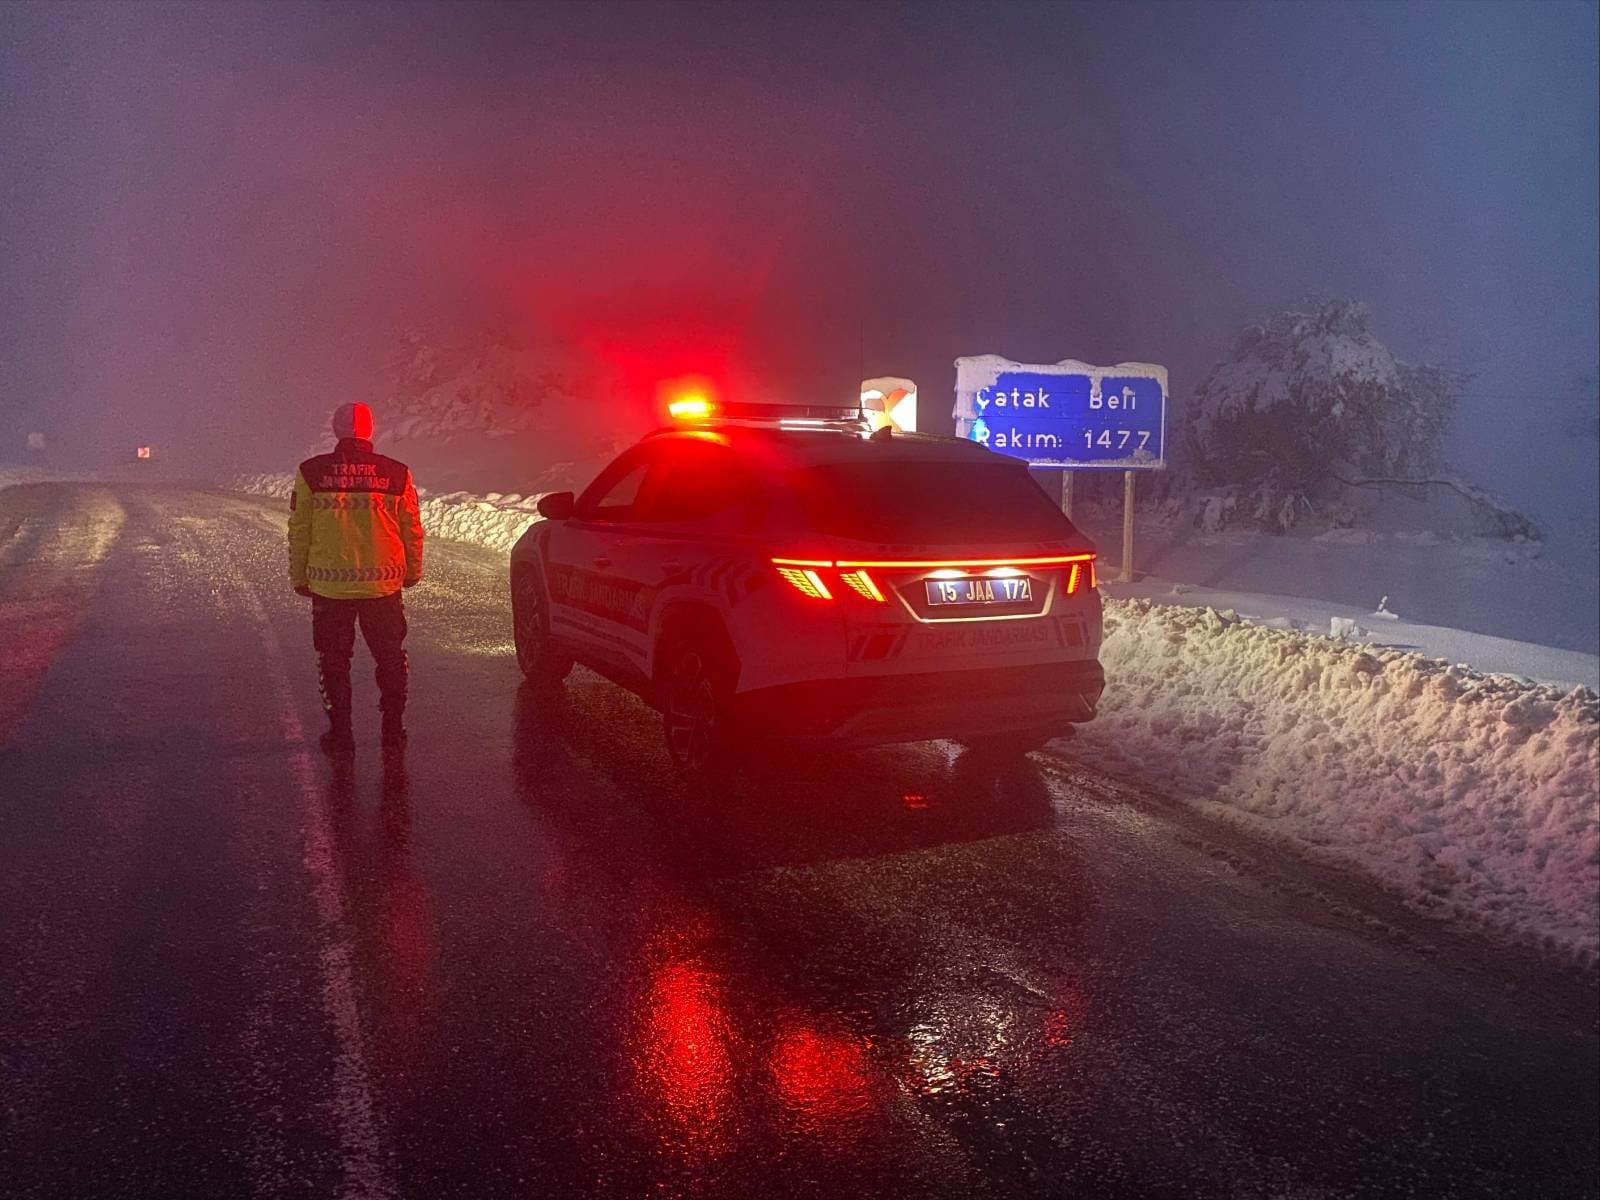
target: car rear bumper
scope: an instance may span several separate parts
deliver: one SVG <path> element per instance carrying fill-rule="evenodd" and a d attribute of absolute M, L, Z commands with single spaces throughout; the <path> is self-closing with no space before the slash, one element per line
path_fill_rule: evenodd
<path fill-rule="evenodd" d="M 1022 731 L 1057 730 L 1093 718 L 1104 684 L 1104 672 L 1097 659 L 1023 666 L 901 675 L 884 675 L 786 684 L 735 695 L 731 715 L 737 725 L 755 735 L 865 745 L 945 738 L 960 739 Z"/>

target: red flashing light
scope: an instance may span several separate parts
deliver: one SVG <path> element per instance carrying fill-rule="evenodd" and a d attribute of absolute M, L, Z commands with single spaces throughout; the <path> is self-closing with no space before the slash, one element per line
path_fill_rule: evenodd
<path fill-rule="evenodd" d="M 690 374 L 662 381 L 657 390 L 657 402 L 663 405 L 670 419 L 677 422 L 705 421 L 714 415 L 718 407 L 719 388 L 708 376 Z"/>
<path fill-rule="evenodd" d="M 709 399 L 702 394 L 691 394 L 680 397 L 669 402 L 668 407 L 669 415 L 676 420 L 704 420 L 712 414 L 713 407 Z"/>

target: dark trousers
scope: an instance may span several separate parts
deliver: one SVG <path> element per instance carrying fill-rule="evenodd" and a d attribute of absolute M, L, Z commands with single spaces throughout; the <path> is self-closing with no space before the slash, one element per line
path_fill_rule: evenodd
<path fill-rule="evenodd" d="M 324 709 L 335 724 L 348 723 L 351 709 L 350 671 L 357 623 L 376 664 L 376 679 L 380 692 L 380 707 L 385 715 L 397 718 L 404 712 L 407 697 L 408 663 L 403 644 L 407 629 L 401 593 L 397 591 L 387 596 L 370 599 L 331 599 L 314 594 L 312 611 L 313 641 L 317 653 L 320 689 Z"/>

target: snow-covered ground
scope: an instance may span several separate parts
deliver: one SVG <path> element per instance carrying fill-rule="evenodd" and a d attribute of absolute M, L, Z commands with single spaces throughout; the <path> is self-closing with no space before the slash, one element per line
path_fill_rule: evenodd
<path fill-rule="evenodd" d="M 31 483 L 52 482 L 92 482 L 104 477 L 102 472 L 71 472 L 45 469 L 28 465 L 2 465 L 0 469 L 0 488 Z"/>
<path fill-rule="evenodd" d="M 1208 535 L 1184 520 L 1160 521 L 1145 511 L 1135 527 L 1134 564 L 1139 575 L 1152 574 L 1149 594 L 1165 588 L 1162 600 L 1181 601 L 1169 592 L 1178 583 L 1210 592 L 1308 598 L 1336 606 L 1339 614 L 1358 617 L 1375 610 L 1382 596 L 1405 621 L 1594 654 L 1600 653 L 1600 551 L 1592 524 L 1584 534 L 1562 528 L 1544 542 L 1521 542 L 1420 531 L 1334 530 L 1318 535 L 1278 535 L 1232 529 Z M 1099 544 L 1103 560 L 1120 567 L 1121 515 L 1118 507 L 1074 514 L 1075 521 Z"/>
<path fill-rule="evenodd" d="M 1600 701 L 1590 689 L 1556 689 L 1478 672 L 1408 651 L 1247 623 L 1229 612 L 1114 599 L 1107 602 L 1107 633 L 1102 652 L 1108 683 L 1099 718 L 1081 729 L 1072 752 L 1168 790 L 1203 809 L 1294 842 L 1315 856 L 1365 870 L 1423 911 L 1463 917 L 1516 938 L 1530 938 L 1593 966 L 1600 940 Z"/>
<path fill-rule="evenodd" d="M 1122 599 L 1148 599 L 1158 604 L 1232 611 L 1248 623 L 1276 629 L 1316 633 L 1393 649 L 1416 651 L 1423 656 L 1466 665 L 1482 673 L 1504 674 L 1565 689 L 1581 686 L 1600 692 L 1600 656 L 1415 621 L 1394 610 L 1396 602 L 1384 592 L 1367 604 L 1341 604 L 1333 601 L 1211 588 L 1146 575 L 1133 584 L 1106 583 L 1105 594 Z"/>

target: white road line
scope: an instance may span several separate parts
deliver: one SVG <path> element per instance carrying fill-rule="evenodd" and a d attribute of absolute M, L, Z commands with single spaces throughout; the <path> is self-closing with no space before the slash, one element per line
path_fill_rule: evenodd
<path fill-rule="evenodd" d="M 376 1108 L 364 1051 L 364 1038 L 355 982 L 355 957 L 332 842 L 330 820 L 287 673 L 283 650 L 255 588 L 241 580 L 240 592 L 257 623 L 266 652 L 269 681 L 276 698 L 292 772 L 302 800 L 303 856 L 322 933 L 319 959 L 324 1006 L 337 1038 L 334 1106 L 342 1152 L 341 1200 L 386 1200 L 395 1194 L 382 1119 Z"/>

